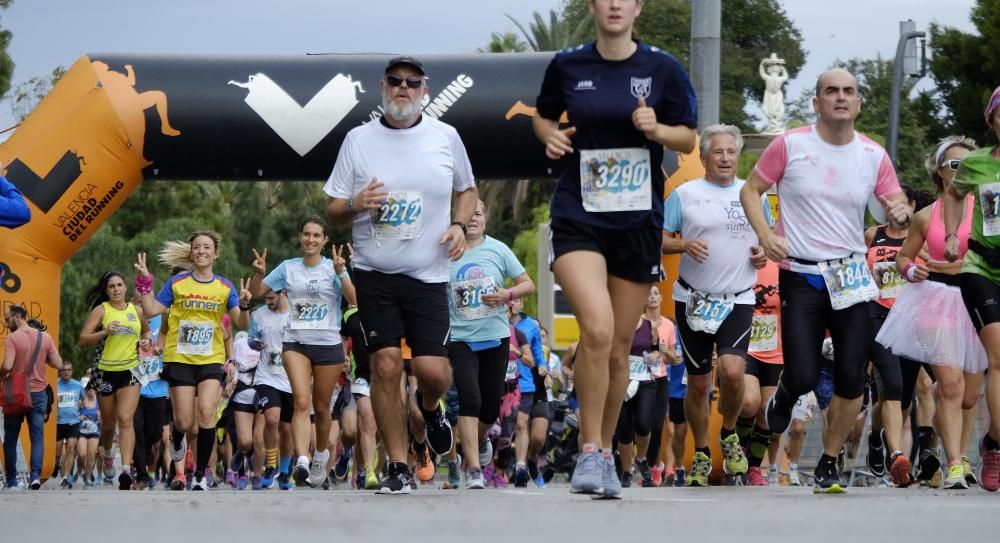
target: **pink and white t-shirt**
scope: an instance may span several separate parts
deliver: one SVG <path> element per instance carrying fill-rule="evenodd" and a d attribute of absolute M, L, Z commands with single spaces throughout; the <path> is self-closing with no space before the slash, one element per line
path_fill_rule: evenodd
<path fill-rule="evenodd" d="M 787 131 L 773 140 L 764 151 L 755 167 L 754 173 L 768 185 L 777 184 L 780 206 L 779 234 L 787 239 L 791 257 L 816 262 L 848 257 L 852 254 L 863 254 L 867 251 L 864 239 L 864 214 L 871 195 L 887 198 L 902 192 L 894 168 L 886 151 L 871 139 L 857 133 L 850 143 L 843 145 L 832 145 L 823 140 L 811 125 Z M 818 267 L 789 260 L 780 265 L 784 268 L 803 273 L 818 273 Z"/>

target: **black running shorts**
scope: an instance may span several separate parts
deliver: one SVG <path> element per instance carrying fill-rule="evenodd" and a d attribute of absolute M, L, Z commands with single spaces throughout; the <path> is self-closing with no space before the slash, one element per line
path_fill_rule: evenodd
<path fill-rule="evenodd" d="M 652 224 L 636 229 L 622 230 L 601 228 L 570 220 L 552 218 L 549 226 L 551 263 L 568 253 L 578 251 L 589 251 L 598 253 L 604 256 L 608 274 L 623 279 L 639 283 L 650 284 L 662 280 L 661 253 L 662 228 Z"/>
<path fill-rule="evenodd" d="M 450 321 L 447 295 L 447 283 L 425 283 L 405 275 L 355 269 L 354 278 L 358 299 L 359 312 L 365 336 L 367 350 L 370 354 L 387 347 L 400 347 L 402 338 L 406 337 L 414 357 L 425 356 L 448 357 L 447 345 L 450 334 Z"/>

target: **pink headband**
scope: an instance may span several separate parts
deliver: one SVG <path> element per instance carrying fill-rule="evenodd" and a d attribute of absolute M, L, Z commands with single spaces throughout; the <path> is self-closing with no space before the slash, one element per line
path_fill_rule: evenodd
<path fill-rule="evenodd" d="M 991 118 L 993 113 L 1000 105 L 1000 87 L 997 87 L 993 92 L 988 103 L 984 113 L 985 121 L 988 126 L 992 126 L 991 122 Z"/>

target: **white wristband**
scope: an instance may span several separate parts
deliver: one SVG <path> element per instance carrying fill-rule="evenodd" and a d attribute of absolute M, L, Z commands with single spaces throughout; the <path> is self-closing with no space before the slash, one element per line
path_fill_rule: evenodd
<path fill-rule="evenodd" d="M 344 280 L 350 280 L 350 276 L 347 270 L 345 268 L 345 270 L 341 272 L 336 276 L 339 278 L 343 281 Z"/>

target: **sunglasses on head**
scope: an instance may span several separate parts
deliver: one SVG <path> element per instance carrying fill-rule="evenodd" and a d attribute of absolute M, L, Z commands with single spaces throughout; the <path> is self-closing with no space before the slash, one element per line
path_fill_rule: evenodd
<path fill-rule="evenodd" d="M 957 171 L 961 162 L 960 160 L 956 159 L 950 159 L 942 163 L 941 167 L 945 167 L 953 171 Z"/>
<path fill-rule="evenodd" d="M 406 86 L 411 89 L 419 89 L 423 84 L 423 78 L 403 78 L 392 75 L 386 75 L 384 79 L 387 84 L 391 87 L 397 87 L 401 85 L 405 82 Z"/>

